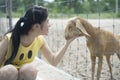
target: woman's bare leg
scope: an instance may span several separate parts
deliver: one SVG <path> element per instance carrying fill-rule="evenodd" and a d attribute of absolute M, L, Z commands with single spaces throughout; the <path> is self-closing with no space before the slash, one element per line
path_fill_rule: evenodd
<path fill-rule="evenodd" d="M 19 77 L 18 80 L 35 80 L 37 75 L 37 71 L 38 72 L 32 65 L 33 64 L 25 64 L 25 65 L 21 67 L 18 73 L 19 73 Z"/>
<path fill-rule="evenodd" d="M 0 69 L 0 80 L 17 80 L 18 76 L 18 70 L 16 69 L 17 68 L 12 65 L 7 65 L 1 68 Z"/>

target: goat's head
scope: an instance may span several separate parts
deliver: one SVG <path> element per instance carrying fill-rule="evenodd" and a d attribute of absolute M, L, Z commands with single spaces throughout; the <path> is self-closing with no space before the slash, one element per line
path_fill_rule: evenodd
<path fill-rule="evenodd" d="M 67 25 L 65 29 L 65 39 L 67 40 L 75 36 L 81 36 L 85 34 L 89 36 L 89 35 L 84 28 L 84 27 L 81 22 L 79 17 L 75 17 L 70 19 L 69 20 L 67 23 Z"/>

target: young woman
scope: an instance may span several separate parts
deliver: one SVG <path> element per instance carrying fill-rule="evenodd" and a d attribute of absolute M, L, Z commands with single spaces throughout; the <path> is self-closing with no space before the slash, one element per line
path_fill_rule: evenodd
<path fill-rule="evenodd" d="M 24 17 L 20 18 L 16 24 L 13 30 L 12 30 L 5 34 L 4 38 L 1 42 L 0 47 L 0 80 L 35 80 L 36 78 L 37 72 L 36 68 L 33 67 L 31 63 L 34 59 L 39 50 L 41 51 L 41 52 L 51 65 L 57 65 L 60 60 L 63 56 L 65 52 L 69 45 L 76 37 L 72 38 L 69 40 L 67 40 L 63 47 L 55 54 L 52 52 L 47 43 L 43 37 L 42 35 L 47 35 L 50 26 L 49 21 L 47 9 L 43 7 L 39 6 L 34 6 L 27 10 L 27 11 Z"/>

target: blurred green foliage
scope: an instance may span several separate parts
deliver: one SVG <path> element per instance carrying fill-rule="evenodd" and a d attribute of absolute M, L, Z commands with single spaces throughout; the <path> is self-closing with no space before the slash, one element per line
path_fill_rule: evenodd
<path fill-rule="evenodd" d="M 25 11 L 31 6 L 36 4 L 42 6 L 47 7 L 49 12 L 50 17 L 55 17 L 64 16 L 64 17 L 84 14 L 85 17 L 87 13 L 88 14 L 91 15 L 88 17 L 98 18 L 98 14 L 101 18 L 111 18 L 111 15 L 112 17 L 114 12 L 115 14 L 116 2 L 115 1 L 117 0 L 55 0 L 52 2 L 48 2 L 45 0 L 12 0 L 12 7 L 13 17 L 16 17 L 23 16 Z M 6 10 L 7 8 L 6 4 L 7 5 L 8 3 L 9 5 L 8 0 L 0 0 L 0 16 L 5 14 L 5 13 L 7 14 Z M 120 17 L 120 13 L 118 13 L 116 14 L 115 15 L 115 17 Z M 118 7 L 118 12 L 120 12 L 119 10 L 120 10 Z M 118 4 L 120 4 L 120 1 L 118 0 L 119 1 Z"/>

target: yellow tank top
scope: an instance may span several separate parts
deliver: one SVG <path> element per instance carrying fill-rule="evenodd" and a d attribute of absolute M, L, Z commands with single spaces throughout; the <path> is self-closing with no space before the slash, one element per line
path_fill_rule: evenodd
<path fill-rule="evenodd" d="M 19 69 L 21 66 L 27 63 L 28 63 L 32 62 L 40 49 L 42 47 L 43 43 L 43 36 L 40 36 L 36 37 L 32 43 L 32 44 L 27 47 L 24 46 L 20 43 L 18 51 L 16 56 L 12 63 L 12 65 L 13 65 L 17 68 Z M 9 42 L 7 53 L 5 57 L 4 61 L 3 61 L 1 66 L 4 66 L 5 61 L 9 59 L 7 58 L 10 58 L 12 50 L 11 45 L 10 39 L 11 35 L 10 33 L 6 35 L 8 39 L 8 44 Z"/>

